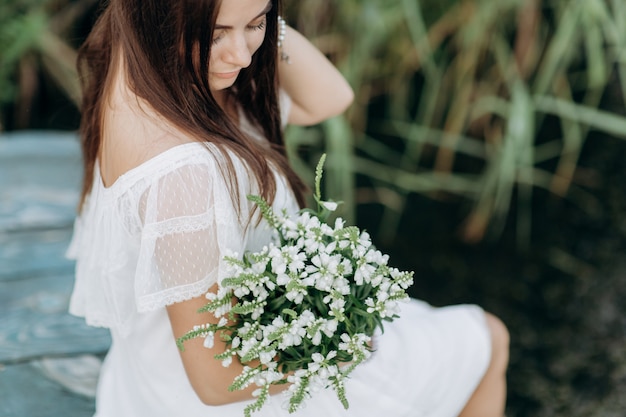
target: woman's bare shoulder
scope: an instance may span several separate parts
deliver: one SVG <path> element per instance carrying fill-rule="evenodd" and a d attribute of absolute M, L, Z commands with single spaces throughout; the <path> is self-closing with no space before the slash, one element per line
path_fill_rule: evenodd
<path fill-rule="evenodd" d="M 98 158 L 99 166 L 103 182 L 107 187 L 114 183 L 117 179 L 167 151 L 181 145 L 198 142 L 191 137 L 165 121 L 148 108 L 130 104 L 126 102 L 118 102 L 108 108 L 104 118 L 102 141 Z"/>

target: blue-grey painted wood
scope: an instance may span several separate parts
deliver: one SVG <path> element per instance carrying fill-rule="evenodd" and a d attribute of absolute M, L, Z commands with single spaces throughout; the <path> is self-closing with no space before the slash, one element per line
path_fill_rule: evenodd
<path fill-rule="evenodd" d="M 94 414 L 95 406 L 93 399 L 70 392 L 54 381 L 47 378 L 32 364 L 4 365 L 0 371 L 0 417 L 89 417 Z"/>
<path fill-rule="evenodd" d="M 94 399 L 77 394 L 77 384 L 84 384 L 84 376 L 89 375 L 92 389 L 99 370 L 93 367 L 93 361 L 85 361 L 83 353 L 95 353 L 100 358 L 110 345 L 110 337 L 107 330 L 87 327 L 82 319 L 70 316 L 67 310 L 73 282 L 74 262 L 65 258 L 64 254 L 70 241 L 82 174 L 80 150 L 76 134 L 72 132 L 19 132 L 0 135 L 0 417 L 37 417 L 42 416 L 87 417 L 94 414 Z"/>
<path fill-rule="evenodd" d="M 55 274 L 72 274 L 75 265 L 74 261 L 65 258 L 65 254 L 70 242 L 72 230 L 68 227 L 63 229 L 31 230 L 16 232 L 0 232 L 0 282 L 28 277 Z"/>
<path fill-rule="evenodd" d="M 22 362 L 34 358 L 55 355 L 67 355 L 83 353 L 104 353 L 110 345 L 110 338 L 108 330 L 90 327 L 86 325 L 83 319 L 71 316 L 67 311 L 73 280 L 71 275 L 64 276 L 45 276 L 0 282 L 0 354 L 0 363 Z"/>
<path fill-rule="evenodd" d="M 21 132 L 0 135 L 0 232 L 37 228 L 55 228 L 71 226 L 75 216 L 82 173 L 79 143 L 74 133 L 48 132 Z"/>

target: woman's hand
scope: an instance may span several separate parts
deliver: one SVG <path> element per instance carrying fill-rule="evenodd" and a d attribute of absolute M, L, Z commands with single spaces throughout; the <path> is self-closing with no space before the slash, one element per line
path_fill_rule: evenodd
<path fill-rule="evenodd" d="M 354 95 L 352 88 L 341 74 L 325 56 L 303 36 L 291 27 L 286 25 L 282 48 L 282 52 L 289 56 L 289 61 L 280 59 L 280 50 L 278 68 L 280 85 L 292 99 L 292 106 L 288 121 L 290 124 L 301 125 L 313 125 L 344 112 L 353 101 Z"/>

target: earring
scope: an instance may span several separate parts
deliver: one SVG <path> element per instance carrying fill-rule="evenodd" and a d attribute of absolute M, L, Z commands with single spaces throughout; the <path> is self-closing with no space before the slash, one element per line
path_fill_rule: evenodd
<path fill-rule="evenodd" d="M 277 44 L 279 52 L 280 60 L 290 64 L 290 56 L 283 50 L 285 35 L 286 37 L 286 22 L 280 15 L 278 18 L 278 39 Z"/>

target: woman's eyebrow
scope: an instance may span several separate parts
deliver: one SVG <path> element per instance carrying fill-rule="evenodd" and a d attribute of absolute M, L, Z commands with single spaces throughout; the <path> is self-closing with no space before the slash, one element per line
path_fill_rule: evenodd
<path fill-rule="evenodd" d="M 271 0 L 269 0 L 267 4 L 263 11 L 256 16 L 250 21 L 253 21 L 266 14 L 272 9 L 273 5 Z M 214 29 L 225 30 L 232 29 L 232 26 L 231 26 L 216 24 Z"/>
<path fill-rule="evenodd" d="M 272 0 L 269 0 L 265 8 L 255 19 L 259 17 L 268 13 L 272 8 L 273 7 Z"/>

